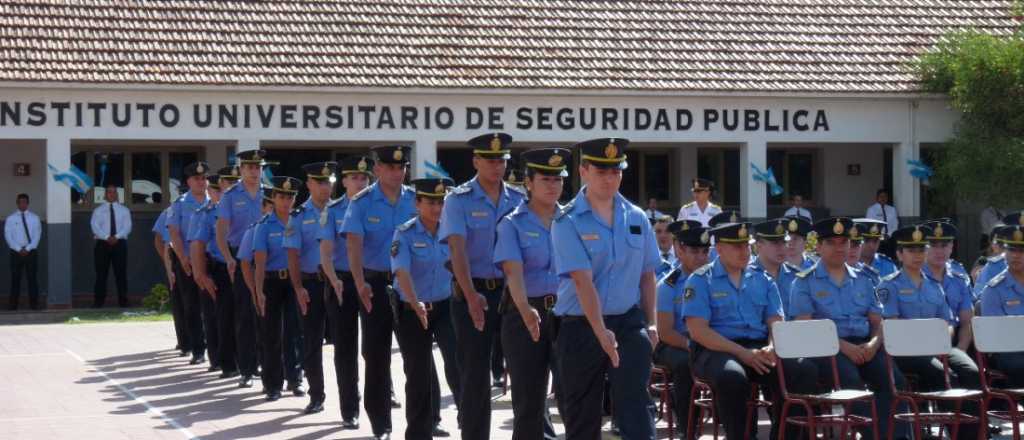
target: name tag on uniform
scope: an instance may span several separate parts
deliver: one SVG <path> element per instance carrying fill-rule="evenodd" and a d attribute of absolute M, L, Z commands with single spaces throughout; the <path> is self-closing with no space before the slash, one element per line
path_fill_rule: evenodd
<path fill-rule="evenodd" d="M 368 217 L 367 216 L 367 221 L 371 223 L 380 223 L 381 219 L 379 217 L 375 217 L 372 216 Z"/>
<path fill-rule="evenodd" d="M 243 201 L 239 201 L 235 203 L 235 206 L 243 206 L 247 203 L 244 200 Z"/>
<path fill-rule="evenodd" d="M 526 232 L 526 235 L 529 237 L 535 238 L 540 237 L 540 234 L 536 232 L 528 232 L 530 231 Z"/>
<path fill-rule="evenodd" d="M 302 222 L 302 224 L 311 224 L 315 223 L 316 220 L 314 219 L 310 219 Z"/>
<path fill-rule="evenodd" d="M 471 214 L 472 217 L 488 217 L 489 213 L 485 211 L 472 211 Z"/>
<path fill-rule="evenodd" d="M 583 234 L 582 236 L 581 234 L 581 239 L 585 241 L 590 241 L 599 240 L 600 238 L 599 234 Z"/>
<path fill-rule="evenodd" d="M 1006 301 L 1006 303 L 1007 306 L 1012 307 L 1020 305 L 1021 301 L 1019 300 L 1010 300 Z"/>
<path fill-rule="evenodd" d="M 900 294 L 905 295 L 910 295 L 915 293 L 915 290 L 913 289 L 900 289 L 899 292 Z"/>
<path fill-rule="evenodd" d="M 723 298 L 729 296 L 729 293 L 727 292 L 716 292 L 712 293 L 712 298 L 716 298 L 715 299 L 719 298 Z"/>
<path fill-rule="evenodd" d="M 413 245 L 414 248 L 426 248 L 427 246 L 427 244 L 423 242 L 414 242 Z"/>
<path fill-rule="evenodd" d="M 831 294 L 827 291 L 819 291 L 816 293 L 816 297 L 819 298 L 826 298 Z"/>
<path fill-rule="evenodd" d="M 281 236 L 281 233 L 279 232 L 275 233 L 271 233 L 270 232 L 269 237 L 276 237 Z"/>

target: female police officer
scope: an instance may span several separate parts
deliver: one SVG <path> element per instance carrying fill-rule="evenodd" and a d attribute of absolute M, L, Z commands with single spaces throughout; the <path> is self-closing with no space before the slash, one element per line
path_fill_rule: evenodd
<path fill-rule="evenodd" d="M 562 148 L 544 148 L 527 151 L 520 156 L 526 166 L 526 178 L 524 183 L 529 193 L 529 202 L 521 204 L 498 224 L 494 261 L 506 275 L 507 292 L 503 302 L 501 337 L 511 376 L 513 415 L 513 439 L 556 438 L 546 406 L 549 371 L 557 372 L 554 342 L 554 317 L 552 313 L 558 281 L 554 268 L 552 255 L 551 224 L 559 206 L 558 201 L 563 189 L 564 178 L 568 176 L 567 166 L 572 160 L 570 151 Z M 561 396 L 556 380 L 556 398 Z"/>

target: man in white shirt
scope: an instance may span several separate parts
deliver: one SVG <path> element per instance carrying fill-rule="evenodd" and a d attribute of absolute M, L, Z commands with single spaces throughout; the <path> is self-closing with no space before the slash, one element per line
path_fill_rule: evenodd
<path fill-rule="evenodd" d="M 9 310 L 17 310 L 19 303 L 21 277 L 23 272 L 28 280 L 29 301 L 31 308 L 37 310 L 41 308 L 38 299 L 37 261 L 37 249 L 42 231 L 41 222 L 38 216 L 28 210 L 29 204 L 29 196 L 23 193 L 16 196 L 17 210 L 5 219 L 5 239 L 10 249 L 10 262 L 11 284 Z"/>
<path fill-rule="evenodd" d="M 657 199 L 651 197 L 648 201 L 647 208 L 645 212 L 648 218 L 652 220 L 656 220 L 660 218 L 665 215 L 657 209 Z"/>
<path fill-rule="evenodd" d="M 791 194 L 791 206 L 784 214 L 785 217 L 800 217 L 804 218 L 809 222 L 813 223 L 813 219 L 809 210 L 803 207 L 803 199 L 801 195 L 797 194 Z"/>
<path fill-rule="evenodd" d="M 713 190 L 713 182 L 707 179 L 697 178 L 692 180 L 692 187 L 693 201 L 681 207 L 676 220 L 695 220 L 701 222 L 702 226 L 708 226 L 708 221 L 714 216 L 722 212 L 721 207 L 709 201 Z"/>
<path fill-rule="evenodd" d="M 113 184 L 108 184 L 105 189 L 104 200 L 106 201 L 94 210 L 91 220 L 91 229 L 96 241 L 94 248 L 94 260 L 96 277 L 94 287 L 94 308 L 102 308 L 105 301 L 109 269 L 112 264 L 116 282 L 119 306 L 123 308 L 128 306 L 126 279 L 126 267 L 127 247 L 126 240 L 132 229 L 131 214 L 127 207 L 118 202 L 118 194 L 117 187 Z"/>
<path fill-rule="evenodd" d="M 899 228 L 899 223 L 897 211 L 893 206 L 889 205 L 889 193 L 884 189 L 879 189 L 876 193 L 876 203 L 871 205 L 867 210 L 865 217 L 877 220 L 881 220 L 887 224 L 885 234 L 888 237 L 891 233 Z"/>

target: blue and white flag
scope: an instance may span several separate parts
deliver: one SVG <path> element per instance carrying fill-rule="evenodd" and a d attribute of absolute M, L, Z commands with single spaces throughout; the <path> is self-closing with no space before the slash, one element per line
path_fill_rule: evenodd
<path fill-rule="evenodd" d="M 83 195 L 93 187 L 93 181 L 86 173 L 73 165 L 66 171 L 62 172 L 51 164 L 47 164 L 49 169 L 53 175 L 54 180 L 65 184 Z"/>
<path fill-rule="evenodd" d="M 425 177 L 430 178 L 450 178 L 450 176 L 440 165 L 432 163 L 428 161 L 424 161 L 425 168 L 427 169 Z"/>
<path fill-rule="evenodd" d="M 930 177 L 934 175 L 932 168 L 919 160 L 907 160 L 907 162 L 911 176 L 920 180 L 923 185 L 928 185 Z"/>
<path fill-rule="evenodd" d="M 771 196 L 777 196 L 783 194 L 783 188 L 778 184 L 770 166 L 766 171 L 763 171 L 753 163 L 750 164 L 753 172 L 752 178 L 756 181 L 765 183 L 769 186 Z"/>
<path fill-rule="evenodd" d="M 271 180 L 273 175 L 269 167 L 263 167 L 262 172 L 261 182 L 263 186 L 272 187 L 273 185 Z"/>

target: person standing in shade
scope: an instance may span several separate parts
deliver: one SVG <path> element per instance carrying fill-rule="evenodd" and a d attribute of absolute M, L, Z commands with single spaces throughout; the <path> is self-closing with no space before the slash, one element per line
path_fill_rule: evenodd
<path fill-rule="evenodd" d="M 182 306 L 176 283 L 172 259 L 175 258 L 171 249 L 171 242 L 166 220 L 172 210 L 170 206 L 163 210 L 156 220 L 152 229 L 154 236 L 154 247 L 162 262 L 168 284 L 170 302 L 173 324 L 176 336 L 176 343 L 175 350 L 180 351 L 180 356 L 187 356 L 191 351 L 188 341 L 187 329 L 185 324 Z"/>
<path fill-rule="evenodd" d="M 973 339 L 973 334 L 970 322 L 974 316 L 974 296 L 970 287 L 970 280 L 967 274 L 956 269 L 950 257 L 953 250 L 953 244 L 958 235 L 958 229 L 951 223 L 944 221 L 931 221 L 926 224 L 932 231 L 926 237 L 928 244 L 923 272 L 927 277 L 941 286 L 945 295 L 946 301 L 952 312 L 955 329 L 954 344 L 961 351 L 968 353 Z"/>
<path fill-rule="evenodd" d="M 627 166 L 625 150 L 629 140 L 618 138 L 603 138 L 583 142 L 573 146 L 581 158 L 580 175 L 585 185 L 571 202 L 560 210 L 554 221 L 551 236 L 554 241 L 555 267 L 559 277 L 558 298 L 554 312 L 561 320 L 556 345 L 560 367 L 562 394 L 560 401 L 567 439 L 600 439 L 601 418 L 605 375 L 609 377 L 614 417 L 623 437 L 630 439 L 654 439 L 653 405 L 647 387 L 652 367 L 652 353 L 659 340 L 656 324 L 654 272 L 660 262 L 654 233 L 644 212 L 619 193 L 623 171 Z"/>
<path fill-rule="evenodd" d="M 243 279 L 236 257 L 246 231 L 262 217 L 261 208 L 264 198 L 261 182 L 265 152 L 259 149 L 242 151 L 236 154 L 238 166 L 231 171 L 240 175 L 240 182 L 224 192 L 221 203 L 218 204 L 215 243 L 218 250 L 225 259 L 225 266 L 232 284 L 232 295 L 234 299 L 234 318 L 237 361 L 240 375 L 239 388 L 248 388 L 252 386 L 253 377 L 257 374 L 258 362 L 257 333 L 257 321 L 251 286 Z"/>
<path fill-rule="evenodd" d="M 16 196 L 16 202 L 17 210 L 5 219 L 5 239 L 10 250 L 9 256 L 11 283 L 9 310 L 17 310 L 19 306 L 20 289 L 22 274 L 24 274 L 28 284 L 28 293 L 30 308 L 34 310 L 40 309 L 37 271 L 38 265 L 38 255 L 37 250 L 42 233 L 41 221 L 37 215 L 29 210 L 29 198 L 27 194 L 21 193 Z"/>
<path fill-rule="evenodd" d="M 804 219 L 809 222 L 813 221 L 810 211 L 804 207 L 804 202 L 803 197 L 799 194 L 792 194 L 790 198 L 791 204 L 790 208 L 787 209 L 784 214 L 785 217 L 799 217 Z"/>
<path fill-rule="evenodd" d="M 994 228 L 993 236 L 999 238 L 1006 250 L 1005 257 L 1007 269 L 993 277 L 981 291 L 980 302 L 980 316 L 1024 316 L 1024 228 L 1020 225 L 1005 225 Z M 991 355 L 992 367 L 1007 374 L 1007 388 L 1018 389 L 1024 387 L 1024 353 L 1016 352 L 1014 353 L 999 353 Z"/>
<path fill-rule="evenodd" d="M 521 158 L 526 165 L 525 185 L 530 199 L 521 204 L 499 222 L 496 232 L 497 238 L 493 261 L 505 274 L 507 289 L 501 307 L 503 315 L 500 333 L 509 367 L 512 397 L 514 439 L 556 439 L 546 402 L 550 372 L 558 376 L 558 364 L 555 349 L 555 317 L 552 312 L 557 298 L 558 278 L 554 268 L 551 229 L 553 218 L 560 207 L 558 203 L 572 158 L 570 150 L 561 148 L 543 148 L 526 151 Z M 560 383 L 555 381 L 555 397 L 561 401 Z"/>
<path fill-rule="evenodd" d="M 668 369 L 673 380 L 673 406 L 679 426 L 687 430 L 690 401 L 690 395 L 693 384 L 690 366 L 690 342 L 683 315 L 684 293 L 683 287 L 689 275 L 707 263 L 710 244 L 710 236 L 707 229 L 694 220 L 680 220 L 671 224 L 668 229 L 672 231 L 675 252 L 679 257 L 679 264 L 664 278 L 657 283 L 657 323 L 660 340 L 654 351 L 654 362 Z M 687 434 L 684 430 L 682 439 L 694 438 L 693 433 Z"/>
<path fill-rule="evenodd" d="M 798 217 L 786 216 L 786 230 L 787 234 L 786 249 L 786 262 L 792 266 L 802 270 L 806 269 L 812 266 L 815 262 L 812 258 L 808 257 L 806 248 L 808 235 L 811 231 L 812 225 L 808 220 L 802 217 Z M 785 297 L 783 301 L 788 301 Z"/>
<path fill-rule="evenodd" d="M 889 205 L 889 192 L 883 188 L 876 191 L 876 196 L 875 203 L 868 207 L 865 214 L 867 218 L 883 221 L 886 225 L 883 229 L 882 233 L 886 235 L 892 235 L 899 227 L 899 220 L 897 210 L 891 205 Z"/>
<path fill-rule="evenodd" d="M 324 382 L 322 350 L 326 324 L 325 279 L 320 269 L 320 250 L 319 237 L 327 219 L 326 207 L 330 197 L 337 166 L 336 162 L 318 162 L 303 165 L 309 197 L 302 205 L 292 211 L 287 228 L 284 245 L 287 249 L 289 274 L 296 301 L 302 318 L 302 330 L 304 343 L 302 353 L 302 366 L 309 384 L 310 401 L 304 410 L 305 415 L 322 412 L 326 396 Z"/>
<path fill-rule="evenodd" d="M 882 241 L 885 237 L 884 231 L 887 226 L 885 222 L 880 220 L 869 218 L 859 218 L 854 220 L 862 234 L 863 239 L 859 253 L 859 258 L 865 267 L 873 268 L 879 277 L 884 277 L 894 273 L 897 269 L 896 264 L 887 256 L 878 252 Z"/>
<path fill-rule="evenodd" d="M 682 206 L 677 216 L 678 220 L 690 219 L 699 221 L 705 227 L 709 226 L 709 220 L 716 215 L 722 212 L 721 206 L 715 204 L 710 201 L 711 196 L 714 189 L 714 183 L 707 179 L 697 178 L 692 180 L 692 187 L 693 201 Z"/>
<path fill-rule="evenodd" d="M 199 289 L 193 277 L 191 265 L 187 231 L 193 216 L 208 200 L 206 175 L 209 169 L 205 162 L 196 162 L 186 166 L 184 170 L 188 191 L 177 199 L 172 205 L 172 210 L 167 223 L 172 242 L 172 249 L 177 257 L 173 260 L 176 279 L 184 307 L 184 315 L 192 351 L 191 365 L 197 365 L 205 362 L 206 338 L 201 317 Z"/>
<path fill-rule="evenodd" d="M 126 206 L 118 202 L 118 194 L 116 185 L 109 184 L 105 187 L 104 196 L 104 203 L 97 207 L 93 212 L 90 224 L 95 239 L 94 252 L 94 260 L 96 277 L 94 287 L 94 309 L 103 307 L 106 296 L 108 274 L 112 265 L 115 276 L 119 307 L 128 307 L 126 272 L 127 252 L 126 239 L 131 232 L 132 226 L 131 214 Z"/>
<path fill-rule="evenodd" d="M 750 264 L 750 268 L 765 274 L 776 283 L 785 316 L 789 316 L 789 291 L 795 276 L 802 269 L 789 265 L 786 261 L 786 247 L 787 231 L 790 221 L 784 218 L 780 218 L 753 225 L 757 255 Z"/>
<path fill-rule="evenodd" d="M 349 156 L 340 162 L 341 183 L 345 192 L 339 198 L 328 203 L 326 218 L 322 226 L 320 238 L 321 265 L 330 288 L 325 295 L 326 309 L 330 326 L 328 332 L 332 337 L 334 348 L 334 364 L 341 408 L 342 424 L 343 429 L 358 429 L 360 395 L 358 390 L 359 306 L 359 298 L 350 270 L 345 236 L 342 232 L 343 223 L 351 200 L 369 185 L 374 165 L 372 159 L 362 156 Z"/>
<path fill-rule="evenodd" d="M 941 285 L 925 273 L 927 237 L 935 235 L 933 229 L 925 224 L 898 229 L 893 233 L 898 257 L 902 266 L 900 270 L 884 278 L 876 291 L 883 305 L 884 318 L 889 319 L 920 319 L 937 318 L 946 320 L 950 325 L 949 330 L 951 339 L 954 334 L 955 317 Z M 900 357 L 894 361 L 904 373 L 919 376 L 918 389 L 925 392 L 942 390 L 947 386 L 944 363 L 934 357 Z M 951 371 L 949 385 L 970 389 L 980 389 L 980 378 L 978 369 L 973 360 L 963 350 L 953 347 L 948 355 L 948 366 Z M 962 440 L 977 438 L 978 424 L 961 426 L 957 437 Z M 965 402 L 962 409 L 965 413 L 977 416 L 979 410 L 977 402 Z M 954 406 L 950 403 L 939 405 L 948 411 Z"/>
<path fill-rule="evenodd" d="M 649 219 L 656 220 L 666 215 L 657 209 L 657 199 L 652 197 L 648 199 L 647 208 L 645 212 Z"/>
<path fill-rule="evenodd" d="M 458 405 L 463 439 L 488 439 L 490 428 L 491 398 L 488 377 L 490 369 L 490 357 L 499 319 L 498 306 L 504 286 L 503 272 L 493 264 L 496 226 L 499 220 L 521 203 L 525 196 L 523 188 L 506 184 L 502 180 L 510 154 L 511 136 L 503 133 L 493 133 L 475 137 L 467 142 L 473 149 L 473 166 L 477 173 L 473 179 L 453 189 L 445 201 L 439 233 L 441 242 L 449 247 L 453 274 L 455 279 L 451 312 L 457 340 L 457 357 L 460 370 L 461 400 Z"/>
<path fill-rule="evenodd" d="M 374 146 L 371 150 L 375 157 L 374 174 L 380 179 L 352 198 L 340 232 L 345 235 L 351 276 L 360 300 L 360 321 L 363 334 L 362 353 L 365 365 L 364 406 L 371 423 L 373 434 L 378 439 L 388 439 L 392 430 L 390 392 L 390 368 L 393 326 L 393 313 L 388 296 L 388 288 L 392 280 L 389 251 L 396 227 L 406 222 L 415 215 L 415 195 L 412 189 L 403 185 L 409 162 L 410 147 L 403 145 Z"/>
<path fill-rule="evenodd" d="M 668 216 L 663 216 L 652 220 L 652 224 L 655 234 L 660 257 L 662 261 L 655 273 L 656 279 L 659 280 L 676 266 L 678 262 L 673 249 L 673 235 L 669 230 L 669 226 L 674 220 Z"/>
<path fill-rule="evenodd" d="M 405 439 L 430 439 L 438 435 L 435 417 L 439 413 L 440 393 L 433 353 L 433 342 L 437 342 L 443 358 L 446 379 L 456 401 L 459 395 L 459 377 L 455 357 L 455 337 L 450 316 L 451 274 L 446 267 L 449 251 L 438 239 L 439 222 L 445 197 L 452 182 L 449 178 L 423 178 L 412 180 L 416 193 L 417 216 L 396 228 L 390 248 L 390 265 L 395 278 L 394 291 L 390 296 L 396 318 L 396 330 L 406 378 L 405 393 L 406 401 L 405 410 L 407 422 Z"/>

